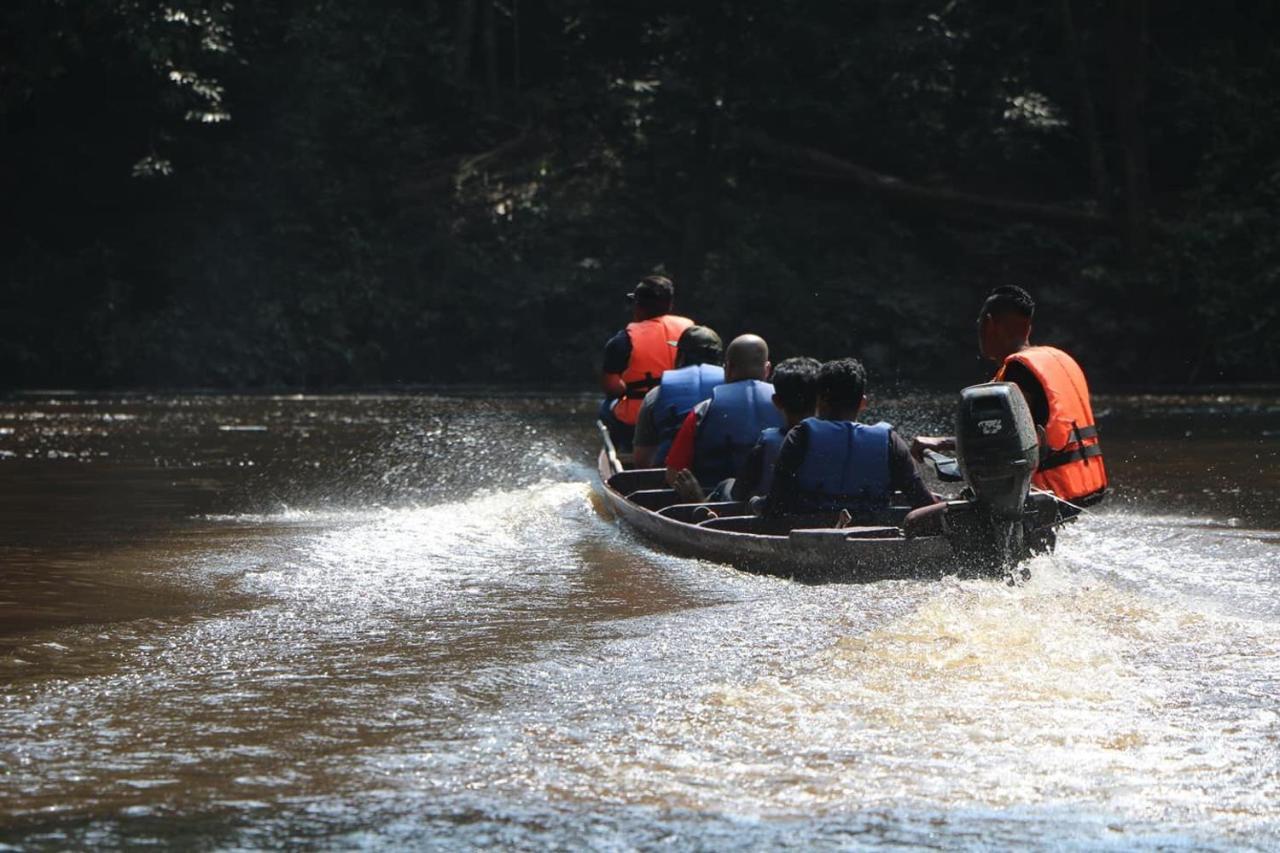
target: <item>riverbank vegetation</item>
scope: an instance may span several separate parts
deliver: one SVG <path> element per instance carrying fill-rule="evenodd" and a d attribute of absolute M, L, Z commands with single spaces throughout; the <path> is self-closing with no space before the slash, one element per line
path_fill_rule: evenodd
<path fill-rule="evenodd" d="M 607 3 L 567 0 L 371 0 L 367 3 L 197 0 L 16 0 L 0 10 L 0 182 L 5 200 L 0 357 L 2 385 L 265 387 L 408 382 L 585 382 L 598 366 L 603 340 L 626 320 L 622 295 L 640 275 L 660 269 L 677 279 L 681 309 L 729 334 L 748 329 L 765 334 L 778 354 L 861 355 L 884 382 L 975 379 L 972 320 L 981 295 L 994 283 L 1023 283 L 1040 299 L 1039 337 L 1076 351 L 1098 384 L 1246 381 L 1280 376 L 1280 52 L 1271 41 L 1280 13 L 1266 4 L 1080 0 L 978 3 L 971 0 L 852 0 Z"/>

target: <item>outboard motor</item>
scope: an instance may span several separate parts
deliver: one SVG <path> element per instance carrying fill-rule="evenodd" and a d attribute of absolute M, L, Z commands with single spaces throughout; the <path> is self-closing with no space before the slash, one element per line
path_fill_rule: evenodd
<path fill-rule="evenodd" d="M 957 453 L 962 474 L 977 500 L 995 517 L 1008 520 L 1021 519 L 1032 476 L 1038 461 L 1038 440 L 1031 414 L 1021 391 L 1012 383 L 995 382 L 963 388 L 956 426 Z"/>
<path fill-rule="evenodd" d="M 948 510 L 949 539 L 968 567 L 982 574 L 1001 573 L 1011 575 L 1015 567 L 1027 554 L 1023 523 L 1031 481 L 1038 459 L 1038 442 L 1034 424 L 1022 392 L 1012 383 L 994 382 L 963 388 L 956 424 L 957 453 L 961 471 L 972 495 L 971 501 L 954 503 Z"/>

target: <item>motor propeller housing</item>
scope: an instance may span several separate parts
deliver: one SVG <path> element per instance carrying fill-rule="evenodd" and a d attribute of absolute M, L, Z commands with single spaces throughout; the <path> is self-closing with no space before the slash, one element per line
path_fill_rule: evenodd
<path fill-rule="evenodd" d="M 1027 404 L 1020 390 L 1013 383 L 993 382 L 968 387 L 962 390 L 956 425 L 957 454 L 961 471 L 977 502 L 995 518 L 1013 521 L 1022 518 L 1031 480 L 1038 461 L 1038 444 L 1036 430 Z"/>

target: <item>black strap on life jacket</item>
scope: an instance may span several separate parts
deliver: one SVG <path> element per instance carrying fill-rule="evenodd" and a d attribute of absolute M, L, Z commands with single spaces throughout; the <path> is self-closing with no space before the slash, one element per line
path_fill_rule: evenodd
<path fill-rule="evenodd" d="M 642 379 L 626 383 L 626 388 L 627 396 L 632 397 L 642 393 L 646 393 L 653 388 L 660 384 L 660 377 L 654 377 L 651 373 L 646 373 L 645 377 Z"/>
<path fill-rule="evenodd" d="M 1084 427 L 1080 427 L 1073 424 L 1069 445 L 1074 444 L 1074 448 L 1050 452 L 1039 464 L 1039 470 L 1044 471 L 1074 462 L 1102 456 L 1100 445 L 1096 443 L 1099 435 L 1096 425 L 1088 425 Z M 1087 446 L 1082 445 L 1085 440 L 1095 440 L 1095 443 Z"/>
<path fill-rule="evenodd" d="M 1073 450 L 1051 453 L 1040 463 L 1039 470 L 1044 471 L 1074 462 L 1102 456 L 1101 447 L 1095 444 Z"/>

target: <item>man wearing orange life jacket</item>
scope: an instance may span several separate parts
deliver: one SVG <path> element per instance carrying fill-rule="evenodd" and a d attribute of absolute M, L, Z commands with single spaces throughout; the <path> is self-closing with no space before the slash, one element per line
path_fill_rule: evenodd
<path fill-rule="evenodd" d="M 1016 286 L 996 287 L 984 303 L 978 319 L 979 348 L 983 357 L 1000 365 L 992 381 L 1005 381 L 1017 384 L 1026 399 L 1041 440 L 1040 462 L 1031 484 L 1080 507 L 1096 503 L 1105 496 L 1108 481 L 1084 372 L 1070 355 L 1054 347 L 1031 345 L 1028 340 L 1035 306 L 1028 292 Z M 954 450 L 954 438 L 918 437 L 911 448 L 918 458 L 926 449 Z"/>
<path fill-rule="evenodd" d="M 682 333 L 693 324 L 692 320 L 671 313 L 674 297 L 674 285 L 667 277 L 654 275 L 642 279 L 627 297 L 632 305 L 633 321 L 608 341 L 605 350 L 601 386 L 606 396 L 600 412 L 601 419 L 608 427 L 615 446 L 622 450 L 630 450 L 637 418 L 646 393 L 658 385 L 664 372 L 675 367 L 678 342 Z"/>

